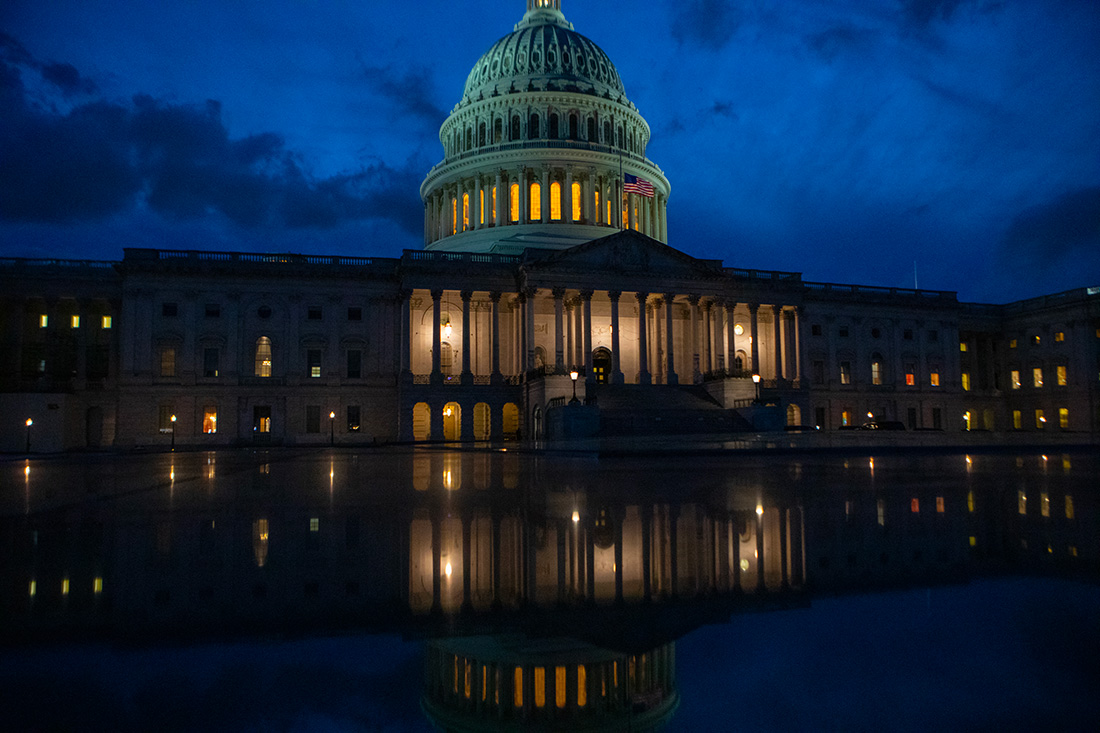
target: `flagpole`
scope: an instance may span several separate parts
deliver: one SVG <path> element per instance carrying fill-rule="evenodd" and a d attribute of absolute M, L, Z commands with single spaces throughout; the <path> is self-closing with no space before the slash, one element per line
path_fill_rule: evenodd
<path fill-rule="evenodd" d="M 619 158 L 619 176 L 620 190 L 622 190 L 625 184 L 622 163 L 622 151 L 620 147 L 618 156 Z M 625 190 L 621 195 L 620 199 L 618 202 L 618 212 L 622 217 L 624 202 L 622 197 L 626 197 Z M 620 220 L 620 230 L 626 230 L 626 222 L 621 219 Z"/>

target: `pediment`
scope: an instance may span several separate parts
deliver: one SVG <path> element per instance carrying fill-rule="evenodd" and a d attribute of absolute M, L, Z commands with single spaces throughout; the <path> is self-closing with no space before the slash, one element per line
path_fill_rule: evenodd
<path fill-rule="evenodd" d="M 625 230 L 554 254 L 529 264 L 528 269 L 534 271 L 560 270 L 615 273 L 624 275 L 696 278 L 722 276 L 721 263 L 695 258 L 647 236 L 631 230 Z"/>

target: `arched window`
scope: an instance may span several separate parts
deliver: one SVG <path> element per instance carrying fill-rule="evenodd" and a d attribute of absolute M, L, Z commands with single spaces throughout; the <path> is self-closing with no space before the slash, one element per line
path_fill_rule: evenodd
<path fill-rule="evenodd" d="M 801 425 L 801 414 L 799 406 L 794 404 L 789 404 L 787 410 L 787 425 L 792 426 L 796 426 Z"/>
<path fill-rule="evenodd" d="M 600 191 L 598 189 L 594 191 L 594 197 L 595 211 L 594 215 L 597 221 L 591 223 L 598 223 L 601 218 Z M 605 218 L 603 223 L 607 223 Z"/>
<path fill-rule="evenodd" d="M 573 140 L 577 140 L 579 136 L 579 123 L 577 113 L 570 113 L 569 118 L 569 124 L 568 139 Z"/>
<path fill-rule="evenodd" d="M 515 223 L 519 221 L 519 185 L 516 183 L 512 183 L 510 189 L 509 218 L 511 222 Z"/>
<path fill-rule="evenodd" d="M 529 196 L 530 221 L 540 221 L 542 216 L 541 209 L 541 185 L 537 182 L 530 183 Z"/>
<path fill-rule="evenodd" d="M 571 204 L 572 210 L 571 215 L 572 221 L 577 222 L 581 221 L 581 210 L 582 212 L 581 201 L 582 195 L 580 182 L 574 181 L 571 186 Z"/>
<path fill-rule="evenodd" d="M 520 117 L 517 115 L 512 115 L 511 121 L 510 140 L 515 141 L 520 140 L 521 136 L 521 126 Z"/>
<path fill-rule="evenodd" d="M 528 133 L 528 138 L 532 140 L 538 139 L 540 136 L 540 122 L 538 114 L 532 113 L 529 118 Z"/>
<path fill-rule="evenodd" d="M 549 132 L 548 137 L 551 139 L 559 139 L 559 116 L 555 113 L 551 113 L 549 116 Z"/>
<path fill-rule="evenodd" d="M 473 425 L 474 439 L 481 441 L 489 440 L 490 434 L 490 425 L 491 415 L 489 405 L 484 402 L 479 402 L 474 405 Z"/>
<path fill-rule="evenodd" d="M 562 220 L 562 187 L 559 182 L 555 181 L 550 185 L 550 216 L 551 220 L 558 221 Z"/>
<path fill-rule="evenodd" d="M 483 121 L 479 126 L 478 142 L 479 146 L 486 146 L 486 127 Z"/>
<path fill-rule="evenodd" d="M 453 197 L 451 199 L 451 231 L 452 235 L 456 233 L 457 229 L 457 199 Z"/>
<path fill-rule="evenodd" d="M 506 403 L 503 408 L 502 415 L 502 434 L 505 439 L 517 439 L 519 436 L 519 411 L 518 406 L 514 403 Z"/>
<path fill-rule="evenodd" d="M 443 424 L 443 439 L 452 441 L 461 439 L 461 406 L 456 402 L 449 402 L 444 407 L 442 412 Z"/>
<path fill-rule="evenodd" d="M 624 133 L 621 125 L 617 127 L 617 144 L 620 148 L 624 147 Z"/>
<path fill-rule="evenodd" d="M 429 439 L 430 435 L 431 411 L 429 405 L 424 402 L 420 402 L 414 405 L 412 417 L 413 423 L 413 439 L 417 441 L 425 441 Z"/>
<path fill-rule="evenodd" d="M 272 373 L 272 344 L 270 338 L 262 335 L 256 342 L 255 353 L 255 376 L 260 377 L 270 377 Z"/>
<path fill-rule="evenodd" d="M 477 220 L 479 225 L 485 225 L 485 191 L 483 188 L 479 188 L 478 195 L 478 215 Z"/>
<path fill-rule="evenodd" d="M 466 231 L 470 229 L 470 207 L 469 194 L 464 192 L 462 199 L 462 230 Z"/>
<path fill-rule="evenodd" d="M 440 349 L 440 364 L 441 370 L 444 375 L 450 375 L 453 363 L 453 350 L 451 344 L 447 342 L 442 342 Z"/>
<path fill-rule="evenodd" d="M 872 383 L 874 385 L 882 385 L 884 382 L 883 360 L 880 354 L 876 353 L 872 355 L 871 369 Z"/>
<path fill-rule="evenodd" d="M 467 127 L 465 133 L 465 149 L 470 150 L 473 146 L 473 132 L 471 127 Z"/>
<path fill-rule="evenodd" d="M 502 121 L 499 117 L 494 120 L 493 135 L 493 144 L 499 144 L 502 140 L 503 135 L 502 128 Z"/>
<path fill-rule="evenodd" d="M 610 121 L 604 121 L 604 135 L 603 142 L 608 145 L 612 144 L 612 127 Z"/>
<path fill-rule="evenodd" d="M 593 116 L 587 119 L 587 140 L 590 142 L 597 142 L 596 137 L 596 129 L 597 131 L 596 121 Z"/>

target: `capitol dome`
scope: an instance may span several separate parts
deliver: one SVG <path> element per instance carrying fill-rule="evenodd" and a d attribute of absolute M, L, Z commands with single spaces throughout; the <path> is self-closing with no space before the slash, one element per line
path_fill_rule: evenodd
<path fill-rule="evenodd" d="M 633 229 L 665 243 L 667 239 L 665 213 L 670 186 L 662 171 L 645 156 L 651 129 L 627 97 L 622 80 L 606 52 L 574 29 L 561 12 L 560 0 L 527 0 L 527 10 L 513 31 L 496 42 L 474 63 L 459 101 L 439 130 L 445 159 L 430 170 L 420 189 L 425 208 L 425 249 L 444 251 L 518 253 L 528 248 L 566 249 L 623 229 Z"/>

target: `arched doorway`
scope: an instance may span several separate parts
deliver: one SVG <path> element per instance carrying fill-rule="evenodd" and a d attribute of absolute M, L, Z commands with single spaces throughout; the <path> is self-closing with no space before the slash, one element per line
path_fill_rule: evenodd
<path fill-rule="evenodd" d="M 536 406 L 534 409 L 532 419 L 533 426 L 532 431 L 532 438 L 536 440 L 542 439 L 543 427 L 543 416 L 542 409 Z"/>
<path fill-rule="evenodd" d="M 794 404 L 789 404 L 787 410 L 787 425 L 792 426 L 796 426 L 801 425 L 801 412 L 799 406 Z"/>
<path fill-rule="evenodd" d="M 503 408 L 502 415 L 502 433 L 504 438 L 514 440 L 519 438 L 519 407 L 514 403 L 506 403 Z"/>
<path fill-rule="evenodd" d="M 412 417 L 413 421 L 413 439 L 416 441 L 427 441 L 430 437 L 430 425 L 431 421 L 429 404 L 423 402 L 414 404 Z"/>
<path fill-rule="evenodd" d="M 598 384 L 605 384 L 609 383 L 612 364 L 612 356 L 610 350 L 601 346 L 593 351 L 593 367 L 594 381 Z"/>
<path fill-rule="evenodd" d="M 443 413 L 443 440 L 456 441 L 461 439 L 461 408 L 457 402 L 449 402 L 444 406 Z"/>
<path fill-rule="evenodd" d="M 480 402 L 474 406 L 473 422 L 474 440 L 483 441 L 489 440 L 490 436 L 490 409 L 488 403 Z"/>

